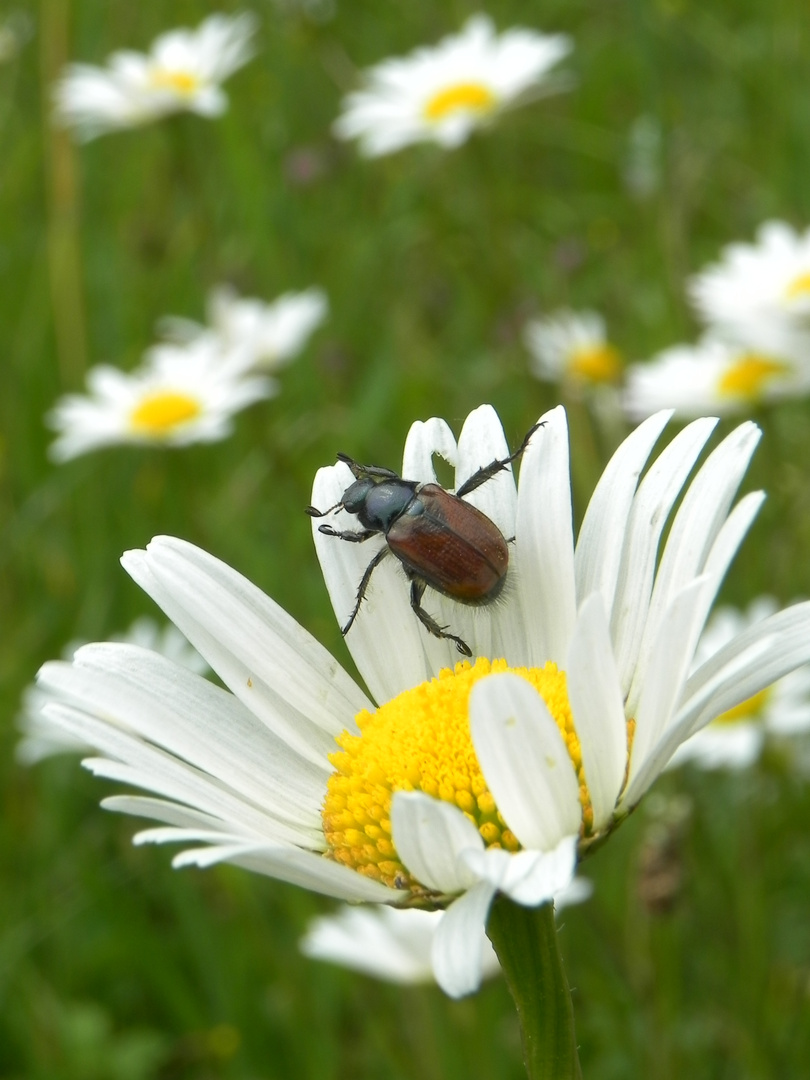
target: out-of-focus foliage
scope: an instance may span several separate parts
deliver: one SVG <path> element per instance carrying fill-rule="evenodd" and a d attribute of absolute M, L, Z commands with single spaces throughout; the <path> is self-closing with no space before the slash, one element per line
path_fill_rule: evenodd
<path fill-rule="evenodd" d="M 433 990 L 397 990 L 303 960 L 294 943 L 309 917 L 326 906 L 309 894 L 233 870 L 173 873 L 165 851 L 130 848 L 133 823 L 97 811 L 101 787 L 65 758 L 25 771 L 13 764 L 14 718 L 23 685 L 70 640 L 111 637 L 150 606 L 116 563 L 121 552 L 159 533 L 176 533 L 219 555 L 263 587 L 348 664 L 320 577 L 305 515 L 312 475 L 339 450 L 394 468 L 411 420 L 439 414 L 454 424 L 483 400 L 495 404 L 516 442 L 557 393 L 529 376 L 522 331 L 526 318 L 562 307 L 600 310 L 624 356 L 639 359 L 695 333 L 683 290 L 685 277 L 772 215 L 802 227 L 810 222 L 810 98 L 805 91 L 810 22 L 802 0 L 727 0 L 708 6 L 693 0 L 552 0 L 540 9 L 504 0 L 487 7 L 499 28 L 525 24 L 574 37 L 572 90 L 519 109 L 451 154 L 421 146 L 372 162 L 330 138 L 329 129 L 358 69 L 455 31 L 478 6 L 469 3 L 382 5 L 363 0 L 257 1 L 259 55 L 228 82 L 229 111 L 213 123 L 186 114 L 78 147 L 49 123 L 50 85 L 69 59 L 100 63 L 116 48 L 144 48 L 168 26 L 166 4 L 117 0 L 46 0 L 14 13 L 21 45 L 0 67 L 0 320 L 4 353 L 0 399 L 0 875 L 0 1076 L 14 1080 L 145 1080 L 517 1077 L 523 1076 L 513 1007 L 500 981 L 455 1005 Z M 565 912 L 561 929 L 586 1077 L 757 1080 L 801 1076 L 810 1057 L 810 783 L 781 758 L 767 758 L 756 772 L 740 776 L 672 774 L 656 790 L 689 798 L 687 813 L 647 803 L 586 869 L 597 890 L 587 906 Z M 202 320 L 208 287 L 224 281 L 267 301 L 287 290 L 321 286 L 329 296 L 330 318 L 281 376 L 281 395 L 240 415 L 230 441 L 180 450 L 110 449 L 58 467 L 49 464 L 43 416 L 60 394 L 81 389 L 85 369 L 102 361 L 132 369 L 167 313 Z M 810 593 L 810 438 L 806 403 L 795 401 L 760 416 L 766 434 L 749 482 L 771 496 L 730 575 L 723 597 L 741 605 L 765 590 L 785 601 Z M 622 431 L 595 421 L 574 401 L 575 503 L 580 509 Z M 171 6 L 171 25 L 195 25 L 213 9 L 194 0 Z"/>

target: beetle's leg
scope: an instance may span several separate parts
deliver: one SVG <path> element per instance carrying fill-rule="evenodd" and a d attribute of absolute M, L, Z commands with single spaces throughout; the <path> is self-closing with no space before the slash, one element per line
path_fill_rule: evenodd
<path fill-rule="evenodd" d="M 327 524 L 323 524 L 318 527 L 318 531 L 325 535 L 329 536 L 350 542 L 360 543 L 376 535 L 380 533 L 372 530 L 354 531 L 340 531 Z"/>
<path fill-rule="evenodd" d="M 532 436 L 540 427 L 545 426 L 545 422 L 539 422 L 532 427 L 515 453 L 504 459 L 494 461 L 489 465 L 479 469 L 468 478 L 454 494 L 460 498 L 476 489 L 504 469 L 512 462 L 518 459 L 524 452 Z"/>
<path fill-rule="evenodd" d="M 366 477 L 374 477 L 384 480 L 396 480 L 400 479 L 399 475 L 393 471 L 380 466 L 369 466 L 363 465 L 357 462 L 348 455 L 342 453 L 338 453 L 336 458 L 348 466 L 356 479 L 362 479 Z"/>
<path fill-rule="evenodd" d="M 366 567 L 358 586 L 355 605 L 350 615 L 348 620 L 342 629 L 342 634 L 345 636 L 351 627 L 358 613 L 361 603 L 364 598 L 371 576 L 374 570 L 389 553 L 391 549 L 385 544 L 374 556 Z M 368 535 L 376 535 L 372 533 Z"/>
<path fill-rule="evenodd" d="M 447 627 L 442 627 L 421 607 L 421 600 L 427 585 L 418 578 L 411 578 L 411 585 L 410 604 L 417 617 L 430 634 L 438 638 L 451 640 L 455 642 L 458 652 L 468 657 L 473 656 L 469 646 L 459 637 L 447 632 Z"/>

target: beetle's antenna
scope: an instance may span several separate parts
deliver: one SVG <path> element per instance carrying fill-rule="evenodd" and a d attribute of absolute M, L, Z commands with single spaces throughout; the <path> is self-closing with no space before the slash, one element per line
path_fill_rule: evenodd
<path fill-rule="evenodd" d="M 339 502 L 338 503 L 324 511 L 319 510 L 313 506 L 308 506 L 305 510 L 306 514 L 311 517 L 322 517 L 342 508 L 344 503 Z"/>

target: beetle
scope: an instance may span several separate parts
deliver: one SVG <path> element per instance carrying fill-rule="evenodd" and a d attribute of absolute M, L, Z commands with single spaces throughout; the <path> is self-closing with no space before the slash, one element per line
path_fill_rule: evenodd
<path fill-rule="evenodd" d="M 428 587 L 454 600 L 473 605 L 489 603 L 497 597 L 503 588 L 509 561 L 507 541 L 492 519 L 463 499 L 522 455 L 534 434 L 545 423 L 539 422 L 529 430 L 516 452 L 475 471 L 454 494 L 436 484 L 405 480 L 393 471 L 380 466 L 360 464 L 344 453 L 336 456 L 349 467 L 355 479 L 335 505 L 323 511 L 311 506 L 305 510 L 310 517 L 320 518 L 342 509 L 357 517 L 362 529 L 341 531 L 326 523 L 319 526 L 320 533 L 348 542 L 361 543 L 381 533 L 386 542 L 369 562 L 358 585 L 355 605 L 341 632 L 346 635 L 356 618 L 374 570 L 390 553 L 398 558 L 410 583 L 410 606 L 430 635 L 455 642 L 458 652 L 468 657 L 473 654 L 465 641 L 442 626 L 422 607 L 422 598 Z"/>

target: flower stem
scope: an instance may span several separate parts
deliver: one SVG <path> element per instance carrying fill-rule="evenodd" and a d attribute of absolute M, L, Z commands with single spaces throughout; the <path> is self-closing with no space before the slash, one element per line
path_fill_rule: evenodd
<path fill-rule="evenodd" d="M 522 907 L 500 894 L 493 905 L 486 931 L 496 951 L 517 1008 L 521 1029 L 528 1080 L 581 1080 L 582 1076 L 577 1052 L 572 1001 L 558 947 L 553 905 L 549 903 L 535 908 Z"/>

